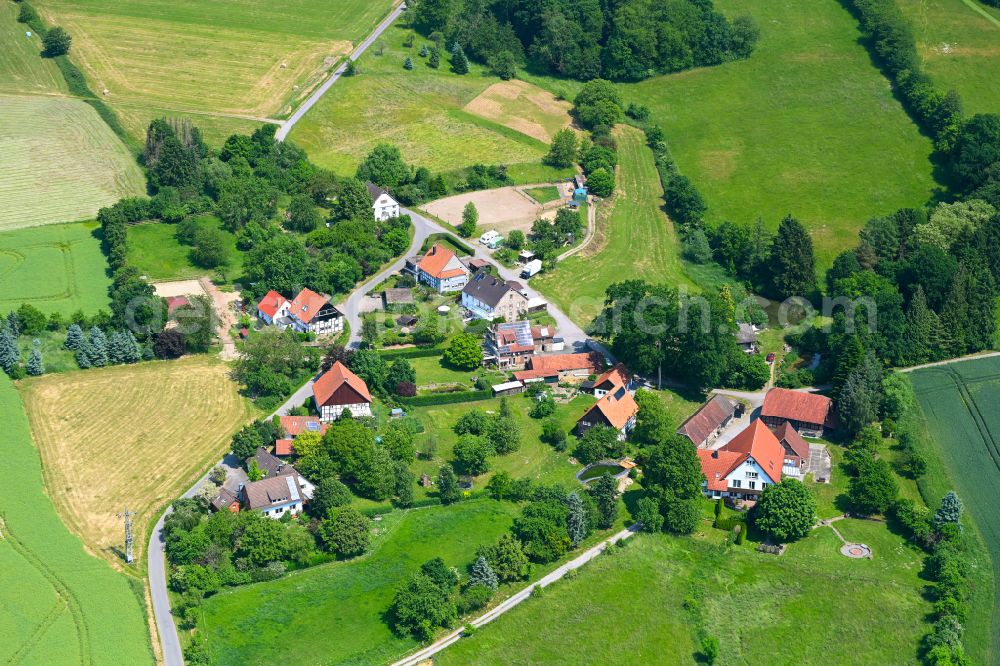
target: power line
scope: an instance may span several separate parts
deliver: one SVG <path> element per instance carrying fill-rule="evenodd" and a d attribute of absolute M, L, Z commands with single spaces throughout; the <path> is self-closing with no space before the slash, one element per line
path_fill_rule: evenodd
<path fill-rule="evenodd" d="M 134 561 L 133 550 L 133 542 L 132 517 L 137 514 L 126 507 L 124 512 L 116 514 L 120 518 L 124 518 L 125 522 L 125 557 L 126 563 L 130 564 Z"/>

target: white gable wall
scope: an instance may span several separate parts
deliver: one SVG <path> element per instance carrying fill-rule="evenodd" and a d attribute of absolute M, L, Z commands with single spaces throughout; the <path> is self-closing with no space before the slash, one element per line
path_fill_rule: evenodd
<path fill-rule="evenodd" d="M 373 210 L 375 219 L 380 221 L 400 216 L 400 206 L 393 198 L 386 193 L 382 193 L 379 197 L 373 204 Z"/>
<path fill-rule="evenodd" d="M 759 492 L 767 485 L 771 485 L 781 480 L 772 480 L 769 474 L 750 456 L 726 477 L 728 489 L 737 492 L 754 491 Z"/>

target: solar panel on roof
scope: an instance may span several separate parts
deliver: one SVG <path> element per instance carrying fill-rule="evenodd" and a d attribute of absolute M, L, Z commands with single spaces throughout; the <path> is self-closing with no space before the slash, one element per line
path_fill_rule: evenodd
<path fill-rule="evenodd" d="M 306 430 L 311 431 L 319 431 L 321 428 L 320 423 L 312 421 L 306 423 Z"/>
<path fill-rule="evenodd" d="M 622 399 L 626 391 L 625 387 L 620 387 L 616 392 L 614 397 L 616 401 Z"/>

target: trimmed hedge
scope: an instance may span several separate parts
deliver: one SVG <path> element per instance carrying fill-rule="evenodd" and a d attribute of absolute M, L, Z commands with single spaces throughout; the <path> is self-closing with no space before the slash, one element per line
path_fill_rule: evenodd
<path fill-rule="evenodd" d="M 382 358 L 389 361 L 401 358 L 407 359 L 416 358 L 421 358 L 438 356 L 442 356 L 445 348 L 437 346 L 417 346 L 391 350 L 379 350 L 379 353 Z"/>
<path fill-rule="evenodd" d="M 471 255 L 475 255 L 475 250 L 457 237 L 450 233 L 438 233 L 429 235 L 420 251 L 425 252 L 436 242 L 441 242 L 448 245 L 452 245 L 456 249 Z"/>
<path fill-rule="evenodd" d="M 493 397 L 491 388 L 485 390 L 467 391 L 429 395 L 425 395 L 406 398 L 401 397 L 397 398 L 398 402 L 402 405 L 412 407 L 454 404 L 468 402 L 487 400 Z"/>
<path fill-rule="evenodd" d="M 726 531 L 732 531 L 737 525 L 741 526 L 745 526 L 746 522 L 746 514 L 741 513 L 724 517 L 717 517 L 713 523 L 714 528 Z"/>

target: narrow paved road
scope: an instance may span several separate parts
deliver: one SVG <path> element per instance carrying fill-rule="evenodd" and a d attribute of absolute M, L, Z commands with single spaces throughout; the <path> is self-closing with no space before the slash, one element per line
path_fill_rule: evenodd
<path fill-rule="evenodd" d="M 347 63 L 345 62 L 285 121 L 281 124 L 274 137 L 279 141 L 283 141 L 288 135 L 296 123 L 306 114 L 346 71 Z M 393 10 L 377 27 L 349 56 L 350 61 L 356 61 L 381 35 L 399 16 L 406 8 L 405 2 L 396 6 Z"/>
<path fill-rule="evenodd" d="M 904 368 L 896 368 L 897 372 L 906 373 L 926 368 L 942 366 L 965 361 L 983 359 L 998 356 L 1000 356 L 1000 352 L 989 352 L 987 353 L 979 353 L 962 357 L 955 358 Z"/>
<path fill-rule="evenodd" d="M 560 579 L 568 572 L 578 568 L 600 555 L 609 545 L 632 536 L 638 529 L 638 525 L 634 525 L 601 542 L 569 562 L 561 566 L 538 581 L 521 590 L 494 608 L 471 622 L 474 627 L 481 627 L 508 611 L 529 597 L 534 587 L 545 587 Z M 464 629 L 457 629 L 429 646 L 396 662 L 391 666 L 414 666 L 432 657 L 460 639 Z"/>
<path fill-rule="evenodd" d="M 152 529 L 147 551 L 147 563 L 153 612 L 160 639 L 163 656 L 164 666 L 183 666 L 184 661 L 167 591 L 165 555 L 165 543 L 163 531 L 164 520 L 171 511 L 169 506 Z M 280 407 L 270 416 L 287 414 L 290 409 L 302 405 L 311 394 L 313 380 L 311 379 L 301 387 Z M 227 471 L 227 486 L 240 477 L 242 461 L 231 455 L 227 455 L 220 463 Z M 188 498 L 195 496 L 208 479 L 207 472 L 181 497 Z"/>

